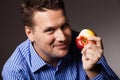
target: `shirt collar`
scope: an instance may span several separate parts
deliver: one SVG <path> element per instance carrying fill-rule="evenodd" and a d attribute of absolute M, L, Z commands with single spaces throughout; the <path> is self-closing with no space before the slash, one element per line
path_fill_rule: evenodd
<path fill-rule="evenodd" d="M 31 55 L 30 58 L 31 56 L 30 64 L 32 73 L 33 72 L 37 71 L 37 70 L 46 65 L 46 64 L 39 55 L 38 55 L 33 47 L 32 43 L 30 43 L 30 50 Z"/>
<path fill-rule="evenodd" d="M 30 67 L 32 72 L 35 72 L 41 68 L 46 65 L 49 65 L 43 60 L 42 59 L 39 55 L 38 55 L 33 47 L 32 43 L 30 41 L 30 59 L 29 57 L 30 61 L 29 59 L 30 63 Z M 71 56 L 69 54 L 67 55 L 62 59 L 58 62 L 57 67 L 61 65 L 62 61 L 63 62 L 65 63 L 65 62 L 70 60 L 71 58 Z"/>

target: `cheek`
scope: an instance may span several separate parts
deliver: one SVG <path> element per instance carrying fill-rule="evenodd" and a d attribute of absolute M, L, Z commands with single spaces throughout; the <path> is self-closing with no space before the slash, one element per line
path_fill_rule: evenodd
<path fill-rule="evenodd" d="M 50 36 L 45 36 L 41 38 L 41 41 L 43 42 L 40 42 L 44 45 L 43 46 L 49 45 L 53 45 L 52 44 L 54 41 L 54 37 Z"/>

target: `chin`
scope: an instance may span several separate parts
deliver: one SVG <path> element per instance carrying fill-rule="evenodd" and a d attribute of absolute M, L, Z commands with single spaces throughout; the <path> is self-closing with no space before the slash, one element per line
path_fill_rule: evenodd
<path fill-rule="evenodd" d="M 58 56 L 62 58 L 63 57 L 65 57 L 68 53 L 68 51 L 63 51 L 59 53 Z"/>

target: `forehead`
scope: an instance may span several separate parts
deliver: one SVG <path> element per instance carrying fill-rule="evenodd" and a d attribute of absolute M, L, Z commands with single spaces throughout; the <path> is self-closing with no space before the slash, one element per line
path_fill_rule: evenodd
<path fill-rule="evenodd" d="M 66 20 L 66 19 L 65 15 L 64 15 L 62 10 L 48 10 L 44 11 L 38 11 L 34 12 L 33 20 L 35 25 L 44 26 L 50 26 L 59 25 L 65 22 Z"/>

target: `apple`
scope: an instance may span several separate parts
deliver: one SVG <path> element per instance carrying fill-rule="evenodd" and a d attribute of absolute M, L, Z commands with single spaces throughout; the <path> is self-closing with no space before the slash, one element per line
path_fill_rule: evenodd
<path fill-rule="evenodd" d="M 87 44 L 91 41 L 88 40 L 88 37 L 95 36 L 96 36 L 94 32 L 90 29 L 85 29 L 81 30 L 81 31 L 77 37 L 76 38 L 76 44 L 79 49 L 81 49 Z"/>

